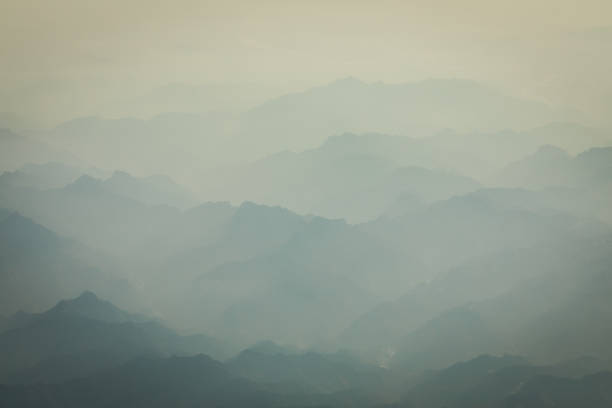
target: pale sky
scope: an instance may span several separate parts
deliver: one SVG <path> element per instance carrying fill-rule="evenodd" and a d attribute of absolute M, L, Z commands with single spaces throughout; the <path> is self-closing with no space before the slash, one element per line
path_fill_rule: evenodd
<path fill-rule="evenodd" d="M 0 111 L 11 112 L 49 124 L 83 115 L 125 116 L 154 114 L 155 108 L 137 110 L 138 99 L 157 88 L 174 83 L 200 85 L 232 86 L 234 90 L 244 88 L 244 100 L 235 100 L 235 107 L 241 109 L 267 97 L 326 83 L 350 75 L 368 81 L 404 82 L 430 78 L 467 78 L 482 81 L 516 95 L 537 98 L 553 104 L 570 105 L 604 118 L 612 105 L 612 2 L 601 0 L 574 1 L 560 0 L 503 1 L 477 0 L 453 1 L 207 1 L 176 0 L 172 1 L 0 0 Z M 233 107 L 226 100 L 220 108 Z"/>

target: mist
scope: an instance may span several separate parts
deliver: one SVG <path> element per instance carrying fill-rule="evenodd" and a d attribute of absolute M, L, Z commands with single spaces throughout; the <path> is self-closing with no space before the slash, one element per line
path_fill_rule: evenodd
<path fill-rule="evenodd" d="M 26 407 L 442 407 L 600 407 L 612 405 L 612 124 L 612 48 L 612 10 L 606 1 L 454 2 L 163 2 L 7 1 L 0 17 L 0 405 Z"/>

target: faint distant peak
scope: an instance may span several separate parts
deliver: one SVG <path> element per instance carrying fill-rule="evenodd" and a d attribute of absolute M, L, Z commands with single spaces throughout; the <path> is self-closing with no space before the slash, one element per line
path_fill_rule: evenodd
<path fill-rule="evenodd" d="M 134 178 L 134 177 L 125 171 L 120 170 L 116 170 L 112 173 L 111 178 L 127 178 L 131 179 Z"/>
<path fill-rule="evenodd" d="M 231 223 L 233 232 L 239 234 L 244 234 L 246 230 L 256 231 L 263 229 L 290 229 L 304 222 L 303 218 L 297 214 L 283 207 L 277 206 L 269 206 L 257 204 L 249 201 L 244 201 L 237 209 L 234 213 L 231 219 Z"/>
<path fill-rule="evenodd" d="M 367 86 L 368 84 L 354 77 L 350 76 L 347 77 L 338 79 L 328 84 L 329 87 L 350 87 L 363 86 Z"/>
<path fill-rule="evenodd" d="M 121 170 L 115 170 L 109 178 L 105 180 L 101 180 L 99 181 L 105 185 L 125 185 L 134 186 L 142 181 L 141 180 L 126 172 Z"/>
<path fill-rule="evenodd" d="M 540 146 L 534 154 L 540 156 L 554 157 L 565 158 L 569 158 L 569 154 L 564 150 L 558 147 L 553 145 L 548 144 Z"/>
<path fill-rule="evenodd" d="M 113 307 L 109 302 L 103 301 L 97 297 L 97 295 L 91 291 L 83 291 L 78 297 L 71 299 L 67 299 L 59 301 L 54 308 L 53 308 L 48 312 L 55 311 L 65 311 L 73 309 L 78 310 L 83 310 L 83 308 L 96 307 Z"/>
<path fill-rule="evenodd" d="M 269 206 L 255 203 L 251 201 L 244 201 L 239 206 L 235 215 L 236 218 L 249 217 L 257 217 L 261 216 L 270 215 L 268 216 L 283 214 L 281 215 L 300 217 L 288 210 L 288 209 L 278 206 Z"/>
<path fill-rule="evenodd" d="M 266 210 L 273 207 L 265 206 L 267 205 L 258 204 L 254 202 L 250 201 L 244 201 L 240 204 L 239 209 L 242 211 L 255 211 Z"/>
<path fill-rule="evenodd" d="M 102 184 L 102 180 L 93 177 L 88 175 L 81 175 L 78 179 L 71 183 L 67 185 L 64 189 L 68 191 L 81 192 L 94 191 L 98 189 Z"/>
<path fill-rule="evenodd" d="M 80 296 L 75 299 L 76 301 L 89 302 L 95 302 L 100 300 L 94 292 L 87 290 L 86 290 L 82 292 Z"/>

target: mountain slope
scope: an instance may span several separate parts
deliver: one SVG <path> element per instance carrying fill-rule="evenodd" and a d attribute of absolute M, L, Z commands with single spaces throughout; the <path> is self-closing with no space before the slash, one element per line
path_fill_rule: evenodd
<path fill-rule="evenodd" d="M 552 251 L 559 258 L 548 260 L 546 251 L 540 253 L 538 267 L 543 269 L 533 276 L 519 281 L 499 295 L 477 301 L 465 300 L 462 307 L 440 313 L 435 317 L 418 326 L 403 337 L 399 348 L 393 358 L 393 363 L 407 367 L 440 367 L 456 361 L 473 357 L 483 350 L 492 353 L 511 353 L 525 355 L 533 361 L 547 363 L 588 355 L 606 359 L 611 357 L 608 345 L 612 338 L 612 332 L 606 323 L 612 315 L 612 305 L 607 295 L 612 285 L 609 267 L 612 244 L 610 236 L 606 236 L 569 243 Z M 411 305 L 404 300 L 405 307 Z"/>
<path fill-rule="evenodd" d="M 133 360 L 115 368 L 108 369 L 90 377 L 57 385 L 0 386 L 0 403 L 6 406 L 41 407 L 165 407 L 169 406 L 182 407 L 204 406 L 215 407 L 265 407 L 275 405 L 273 397 L 249 382 L 232 377 L 221 364 L 203 355 L 192 357 L 173 357 L 165 359 L 149 358 L 141 358 Z"/>
<path fill-rule="evenodd" d="M 540 148 L 537 152 L 517 162 L 509 164 L 498 176 L 499 180 L 506 185 L 539 188 L 559 186 L 581 188 L 585 189 L 594 187 L 609 186 L 612 182 L 612 147 L 598 147 L 589 149 L 575 156 L 571 157 L 561 150 L 549 146 Z"/>
<path fill-rule="evenodd" d="M 344 391 L 357 388 L 366 389 L 376 389 L 380 387 L 388 373 L 383 369 L 361 363 L 351 357 L 338 354 L 323 354 L 312 352 L 285 354 L 276 352 L 263 352 L 252 349 L 246 349 L 237 356 L 229 360 L 226 365 L 230 371 L 257 383 L 280 386 L 284 384 L 296 384 L 302 392 L 313 393 L 328 393 Z"/>
<path fill-rule="evenodd" d="M 108 267 L 112 264 L 85 247 L 74 242 L 60 237 L 50 230 L 14 212 L 0 222 L 0 310 L 7 314 L 11 314 L 19 310 L 34 311 L 43 310 L 63 298 L 74 296 L 86 289 L 93 289 L 117 299 L 127 300 L 129 296 L 133 296 L 133 290 L 127 281 L 108 271 L 100 269 L 99 266 Z M 100 260 L 94 264 L 94 260 Z"/>
<path fill-rule="evenodd" d="M 560 377 L 556 366 L 536 366 L 519 357 L 508 356 L 498 357 L 482 355 L 471 360 L 458 363 L 449 367 L 427 375 L 425 379 L 407 392 L 400 406 L 429 408 L 438 407 L 460 408 L 477 407 L 517 407 L 579 406 L 592 407 L 606 406 L 611 402 L 609 388 L 612 383 L 612 372 L 602 372 L 574 378 Z"/>

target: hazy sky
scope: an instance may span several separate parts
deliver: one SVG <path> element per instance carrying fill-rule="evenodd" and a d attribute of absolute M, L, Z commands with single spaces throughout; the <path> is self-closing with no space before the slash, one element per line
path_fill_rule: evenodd
<path fill-rule="evenodd" d="M 402 82 L 434 77 L 470 78 L 487 82 L 514 94 L 535 97 L 557 104 L 573 105 L 603 117 L 612 106 L 612 4 L 609 0 L 453 1 L 203 1 L 181 0 L 170 1 L 0 0 L 0 89 L 2 93 L 0 110 L 40 119 L 48 123 L 90 113 L 115 116 L 152 113 L 155 107 L 138 109 L 138 101 L 153 90 L 171 83 L 228 85 L 234 90 L 244 88 L 243 97 L 219 103 L 225 107 L 243 108 L 269 96 L 324 83 L 350 75 L 369 81 Z"/>

